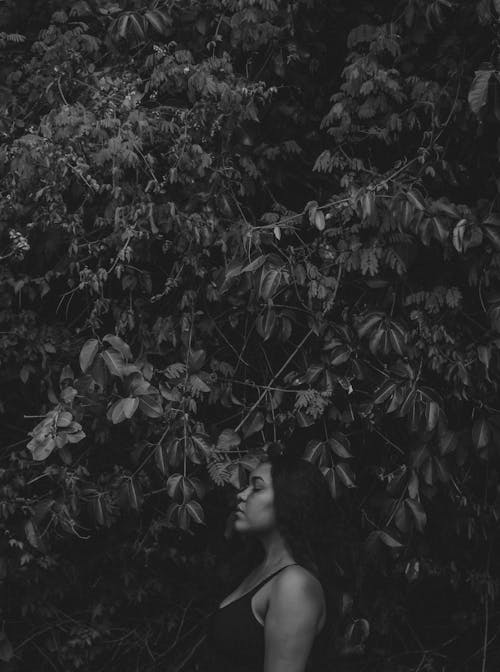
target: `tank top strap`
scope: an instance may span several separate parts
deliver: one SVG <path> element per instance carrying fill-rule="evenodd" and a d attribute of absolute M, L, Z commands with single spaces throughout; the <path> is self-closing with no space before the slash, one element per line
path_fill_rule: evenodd
<path fill-rule="evenodd" d="M 288 567 L 293 566 L 299 564 L 297 563 L 290 563 L 290 564 L 283 567 L 277 570 L 263 580 L 256 586 L 247 593 L 247 595 L 252 595 L 256 592 L 276 575 Z"/>

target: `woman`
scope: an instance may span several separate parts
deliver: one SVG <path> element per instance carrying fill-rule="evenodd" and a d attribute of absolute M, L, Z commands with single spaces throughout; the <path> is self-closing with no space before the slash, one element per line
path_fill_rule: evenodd
<path fill-rule="evenodd" d="M 264 550 L 264 559 L 221 604 L 213 616 L 207 640 L 213 661 L 212 670 L 239 672 L 302 672 L 321 669 L 316 662 L 325 646 L 329 630 L 325 589 L 320 580 L 326 578 L 322 566 L 327 560 L 326 553 L 332 525 L 331 499 L 327 485 L 319 470 L 308 462 L 295 456 L 288 456 L 282 452 L 272 453 L 251 472 L 248 487 L 239 493 L 234 528 L 239 534 L 256 536 Z"/>

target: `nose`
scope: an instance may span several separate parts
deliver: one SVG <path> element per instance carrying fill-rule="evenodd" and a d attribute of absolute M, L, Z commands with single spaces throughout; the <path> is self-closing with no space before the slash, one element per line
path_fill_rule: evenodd
<path fill-rule="evenodd" d="M 249 488 L 251 486 L 247 486 L 247 487 L 237 493 L 237 498 L 238 504 L 240 501 L 245 502 L 247 497 Z"/>

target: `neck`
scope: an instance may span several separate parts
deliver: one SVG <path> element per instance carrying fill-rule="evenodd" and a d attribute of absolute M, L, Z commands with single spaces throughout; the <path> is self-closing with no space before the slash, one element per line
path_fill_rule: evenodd
<path fill-rule="evenodd" d="M 262 563 L 262 568 L 271 570 L 294 562 L 294 560 L 285 542 L 279 533 L 275 533 L 260 537 L 260 541 L 264 549 L 265 557 Z"/>

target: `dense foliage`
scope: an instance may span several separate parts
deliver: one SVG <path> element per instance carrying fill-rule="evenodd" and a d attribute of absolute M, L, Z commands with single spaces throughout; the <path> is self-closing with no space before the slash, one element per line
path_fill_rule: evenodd
<path fill-rule="evenodd" d="M 228 586 L 227 564 L 239 543 L 223 536 L 232 497 L 267 442 L 284 440 L 322 468 L 347 530 L 339 551 L 339 589 L 343 610 L 338 647 L 359 670 L 483 670 L 498 665 L 500 467 L 500 222 L 497 136 L 500 119 L 499 2 L 487 0 L 287 0 L 3 0 L 0 4 L 0 239 L 1 453 L 0 476 L 0 659 L 8 670 L 202 670 L 204 620 Z"/>

